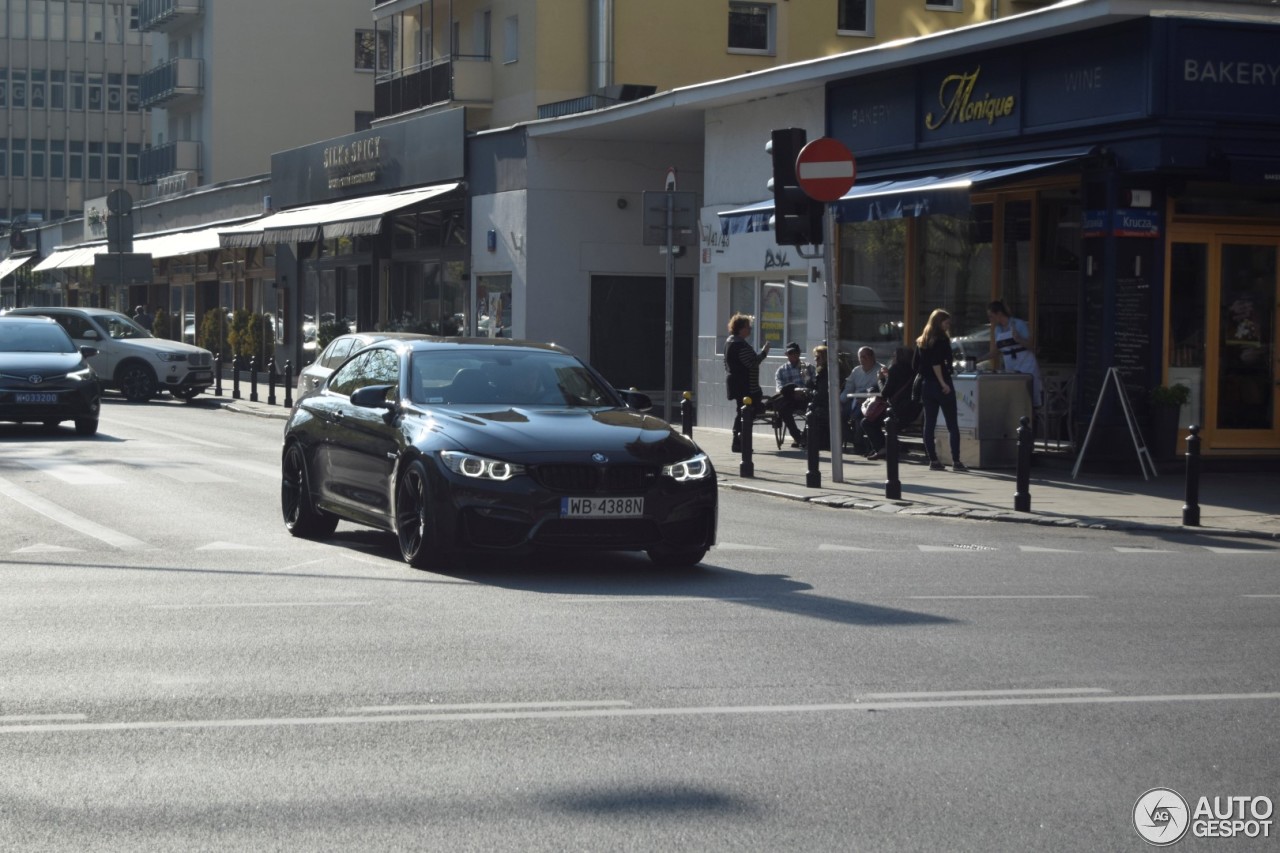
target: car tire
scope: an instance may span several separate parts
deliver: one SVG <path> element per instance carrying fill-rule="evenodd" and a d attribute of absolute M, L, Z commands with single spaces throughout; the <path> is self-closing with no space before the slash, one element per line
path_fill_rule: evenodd
<path fill-rule="evenodd" d="M 309 478 L 304 455 L 300 446 L 294 442 L 286 449 L 282 462 L 281 503 L 282 515 L 287 530 L 295 537 L 314 539 L 326 538 L 334 532 L 338 523 L 336 516 L 316 508 L 312 500 Z"/>
<path fill-rule="evenodd" d="M 61 422 L 55 419 L 48 420 L 44 420 L 42 424 L 44 428 L 50 430 L 58 428 Z"/>
<path fill-rule="evenodd" d="M 194 388 L 174 390 L 172 393 L 174 397 L 189 402 L 199 395 L 202 389 Z"/>
<path fill-rule="evenodd" d="M 83 436 L 92 436 L 96 434 L 98 430 L 99 420 L 96 418 L 80 418 L 75 420 L 74 425 L 76 435 Z"/>
<path fill-rule="evenodd" d="M 421 460 L 414 460 L 401 472 L 396 484 L 395 531 L 403 559 L 414 568 L 425 569 L 436 559 L 440 549 L 430 508 L 429 477 L 426 467 Z"/>
<path fill-rule="evenodd" d="M 698 547 L 686 549 L 674 548 L 663 546 L 657 546 L 646 551 L 651 561 L 662 567 L 690 567 L 699 564 L 707 553 L 708 549 L 704 547 Z"/>
<path fill-rule="evenodd" d="M 145 402 L 155 395 L 157 384 L 154 373 L 145 365 L 138 363 L 126 364 L 117 375 L 116 384 L 127 399 L 132 402 Z"/>

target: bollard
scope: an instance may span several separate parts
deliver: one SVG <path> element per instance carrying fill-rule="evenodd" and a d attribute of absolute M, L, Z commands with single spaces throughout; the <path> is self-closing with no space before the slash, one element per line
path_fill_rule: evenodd
<path fill-rule="evenodd" d="M 232 397 L 237 400 L 241 399 L 239 383 L 239 372 L 238 355 L 233 355 L 231 362 L 233 378 L 232 388 L 233 387 Z"/>
<path fill-rule="evenodd" d="M 688 437 L 692 438 L 693 432 L 693 414 L 692 391 L 684 391 L 681 406 L 681 414 L 682 434 Z"/>
<path fill-rule="evenodd" d="M 820 425 L 812 422 L 808 422 L 805 448 L 807 464 L 806 479 L 806 486 L 812 488 L 820 488 L 822 483 L 819 463 L 819 448 L 821 443 L 820 430 Z"/>
<path fill-rule="evenodd" d="M 750 478 L 754 476 L 754 467 L 752 459 L 752 426 L 754 418 L 754 403 L 750 397 L 744 397 L 742 406 L 738 413 L 740 427 L 739 434 L 741 456 L 740 469 L 740 476 Z"/>
<path fill-rule="evenodd" d="M 1200 429 L 1199 425 L 1192 424 L 1189 428 L 1190 433 L 1186 440 L 1187 445 L 1186 458 L 1187 467 L 1186 472 L 1185 501 L 1182 511 L 1182 524 L 1188 526 L 1200 526 L 1199 487 L 1200 461 L 1200 446 L 1201 440 L 1198 435 Z"/>
<path fill-rule="evenodd" d="M 258 390 L 257 361 L 256 355 L 250 357 L 249 365 L 250 371 L 250 384 L 251 390 L 250 397 L 250 401 L 255 403 L 259 401 Z"/>
<path fill-rule="evenodd" d="M 293 369 L 291 360 L 286 360 L 285 365 L 284 383 L 285 389 L 284 406 L 291 409 L 293 405 L 292 393 L 293 387 Z"/>
<path fill-rule="evenodd" d="M 222 361 L 221 357 L 222 353 L 218 352 L 215 356 L 214 360 L 215 372 L 215 396 L 219 397 L 223 396 L 222 387 Z"/>
<path fill-rule="evenodd" d="M 902 495 L 899 477 L 899 469 L 898 424 L 891 408 L 885 418 L 884 424 L 886 435 L 885 453 L 886 467 L 885 494 L 886 499 L 895 500 L 900 500 Z"/>
<path fill-rule="evenodd" d="M 1029 491 L 1029 480 L 1033 442 L 1034 442 L 1033 432 L 1030 427 L 1030 419 L 1024 415 L 1020 420 L 1020 425 L 1017 431 L 1017 456 L 1016 489 L 1014 499 L 1014 510 L 1021 512 L 1031 512 L 1031 499 Z"/>
<path fill-rule="evenodd" d="M 273 406 L 277 404 L 276 393 L 276 370 L 274 356 L 268 359 L 268 394 L 267 403 Z"/>

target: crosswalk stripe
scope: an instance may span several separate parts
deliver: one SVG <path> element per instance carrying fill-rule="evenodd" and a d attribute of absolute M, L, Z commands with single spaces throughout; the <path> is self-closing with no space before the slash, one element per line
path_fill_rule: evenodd
<path fill-rule="evenodd" d="M 104 472 L 95 466 L 80 464 L 72 464 L 59 460 L 28 458 L 21 460 L 22 463 L 69 484 L 76 485 L 120 485 L 125 481 Z"/>
<path fill-rule="evenodd" d="M 117 548 L 129 550 L 149 548 L 147 543 L 93 522 L 54 504 L 23 488 L 0 478 L 0 493 L 10 498 L 31 510 L 45 516 L 58 523 Z"/>
<path fill-rule="evenodd" d="M 1074 550 L 1024 545 L 1018 546 L 1021 551 L 1031 553 L 1080 553 Z"/>
<path fill-rule="evenodd" d="M 238 480 L 196 466 L 184 466 L 176 468 L 158 468 L 158 472 L 164 476 L 179 482 L 192 484 L 229 483 L 239 482 Z"/>

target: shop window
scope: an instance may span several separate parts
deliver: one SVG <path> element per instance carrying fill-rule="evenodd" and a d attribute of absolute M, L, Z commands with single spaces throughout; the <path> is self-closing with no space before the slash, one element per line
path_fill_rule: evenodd
<path fill-rule="evenodd" d="M 874 19 L 874 0 L 838 0 L 838 32 L 842 35 L 874 35 L 873 23 Z"/>
<path fill-rule="evenodd" d="M 751 2 L 730 2 L 728 24 L 728 47 L 731 52 L 761 53 L 770 55 L 774 54 L 775 4 Z"/>
<path fill-rule="evenodd" d="M 840 250 L 841 285 L 839 292 L 839 339 L 841 352 L 854 353 L 862 346 L 872 346 L 880 362 L 892 361 L 893 349 L 904 341 L 906 237 L 910 219 L 894 219 L 843 225 L 841 229 Z"/>
<path fill-rule="evenodd" d="M 929 314 L 940 307 L 952 315 L 951 333 L 954 347 L 969 357 L 984 357 L 989 350 L 990 328 L 987 319 L 987 305 L 991 301 L 993 288 L 991 204 L 979 204 L 972 207 L 972 217 L 935 215 L 919 220 L 916 252 L 917 296 L 914 322 L 907 335 L 913 342 L 923 330 Z"/>
<path fill-rule="evenodd" d="M 512 337 L 512 311 L 513 307 L 511 283 L 512 278 L 510 274 L 501 275 L 476 276 L 476 321 L 474 334 L 483 337 Z"/>
<path fill-rule="evenodd" d="M 1082 208 L 1077 190 L 1056 190 L 1043 192 L 1038 200 L 1040 245 L 1037 251 L 1039 258 L 1036 280 L 1035 340 L 1038 358 L 1043 366 L 1055 364 L 1074 365 L 1077 359 L 1078 305 L 1081 281 L 1080 265 L 1082 218 Z"/>
<path fill-rule="evenodd" d="M 750 341 L 757 350 L 767 341 L 775 354 L 781 353 L 785 343 L 794 340 L 804 346 L 808 337 L 808 284 L 805 279 L 740 277 L 731 277 L 729 285 L 729 313 L 725 318 L 718 348 L 722 352 L 729 333 L 727 325 L 729 316 L 740 313 L 755 317 Z"/>
<path fill-rule="evenodd" d="M 1205 324 L 1207 315 L 1208 263 L 1208 245 L 1203 243 L 1173 243 L 1171 249 L 1169 307 L 1169 366 L 1173 368 L 1203 368 L 1205 356 Z"/>
<path fill-rule="evenodd" d="M 1026 318 L 1030 316 L 1030 298 L 1032 283 L 1031 258 L 1032 236 L 1032 205 L 1030 200 L 1007 201 L 1003 206 L 1001 253 L 1002 259 L 997 297 L 1005 303 L 1015 317 Z"/>

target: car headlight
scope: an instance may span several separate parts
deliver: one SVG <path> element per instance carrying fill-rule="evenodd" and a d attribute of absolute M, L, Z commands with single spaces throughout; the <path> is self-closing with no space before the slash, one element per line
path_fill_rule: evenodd
<path fill-rule="evenodd" d="M 663 467 L 662 474 L 675 480 L 681 482 L 704 479 L 710 475 L 711 469 L 708 457 L 701 453 L 692 458 Z"/>
<path fill-rule="evenodd" d="M 82 369 L 70 372 L 67 375 L 68 379 L 75 381 L 89 381 L 96 377 L 92 367 L 86 367 Z"/>
<path fill-rule="evenodd" d="M 187 360 L 187 355 L 183 353 L 157 352 L 155 354 L 156 358 L 163 362 L 179 362 Z"/>
<path fill-rule="evenodd" d="M 492 459 L 460 451 L 441 451 L 440 456 L 443 463 L 452 471 L 472 478 L 505 481 L 524 473 L 524 466 L 499 460 Z"/>

